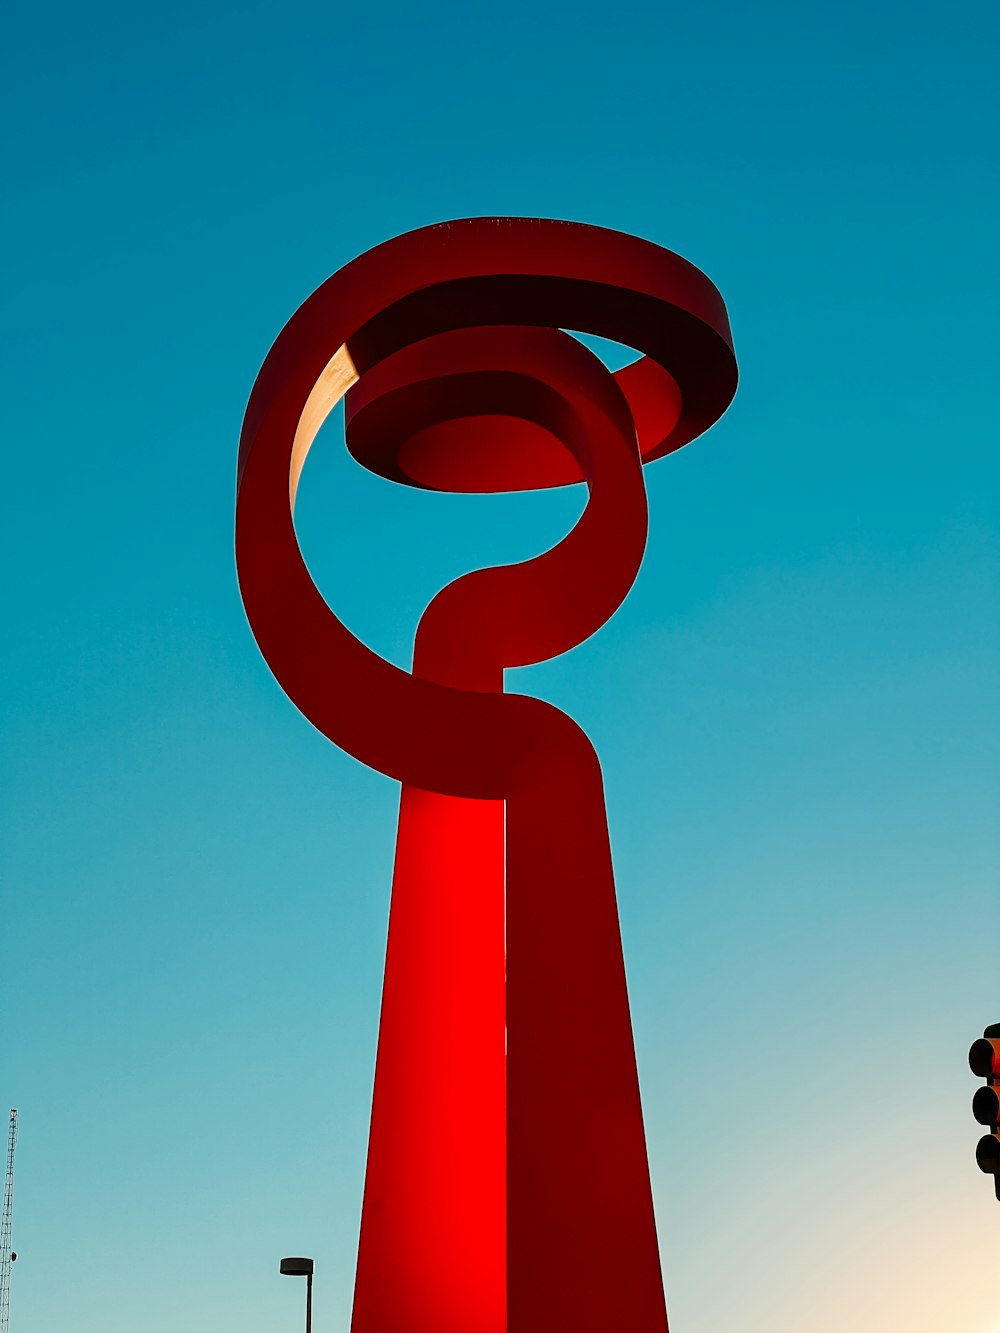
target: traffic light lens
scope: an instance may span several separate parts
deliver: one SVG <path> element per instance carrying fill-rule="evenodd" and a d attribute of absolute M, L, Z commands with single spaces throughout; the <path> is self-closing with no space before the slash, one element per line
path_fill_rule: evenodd
<path fill-rule="evenodd" d="M 969 1053 L 969 1064 L 972 1071 L 977 1077 L 988 1078 L 1000 1075 L 1000 1039 L 996 1038 L 991 1039 L 981 1038 L 974 1042 Z"/>
<path fill-rule="evenodd" d="M 978 1123 L 985 1125 L 994 1125 L 1000 1122 L 1000 1088 L 992 1087 L 985 1087 L 978 1090 L 973 1099 L 973 1116 Z"/>
<path fill-rule="evenodd" d="M 988 1135 L 980 1139 L 976 1151 L 976 1157 L 980 1170 L 987 1174 L 1000 1175 L 1000 1140 L 994 1135 Z"/>

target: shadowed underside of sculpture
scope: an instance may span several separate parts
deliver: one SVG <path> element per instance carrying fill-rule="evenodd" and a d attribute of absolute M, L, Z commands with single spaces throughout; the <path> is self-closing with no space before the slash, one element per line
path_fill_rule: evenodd
<path fill-rule="evenodd" d="M 343 749 L 403 783 L 352 1328 L 354 1333 L 608 1333 L 665 1333 L 666 1321 L 600 768 L 588 738 L 564 713 L 538 700 L 504 693 L 503 669 L 556 657 L 595 632 L 623 600 L 638 570 L 647 533 L 642 463 L 681 446 L 716 420 L 733 397 L 736 375 L 724 305 L 711 282 L 675 254 L 619 233 L 541 219 L 475 219 L 412 232 L 364 255 L 325 283 L 297 312 L 273 346 L 250 397 L 241 441 L 236 543 L 241 590 L 257 643 L 286 692 L 311 721 Z M 399 482 L 436 489 L 489 492 L 586 482 L 589 501 L 573 531 L 533 561 L 467 574 L 439 592 L 420 619 L 411 674 L 380 659 L 347 632 L 312 584 L 295 540 L 292 510 L 301 465 L 323 418 L 346 392 L 347 446 L 364 465 Z M 566 332 L 567 327 L 612 338 L 647 354 L 615 376 Z"/>

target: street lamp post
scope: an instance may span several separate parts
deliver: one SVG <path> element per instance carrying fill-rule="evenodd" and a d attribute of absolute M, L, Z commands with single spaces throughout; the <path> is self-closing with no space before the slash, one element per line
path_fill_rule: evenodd
<path fill-rule="evenodd" d="M 312 1289 L 315 1264 L 313 1259 L 304 1257 L 288 1257 L 281 1259 L 279 1270 L 281 1274 L 286 1275 L 305 1276 L 307 1280 L 306 1299 L 306 1314 L 305 1333 L 311 1333 L 312 1323 Z"/>

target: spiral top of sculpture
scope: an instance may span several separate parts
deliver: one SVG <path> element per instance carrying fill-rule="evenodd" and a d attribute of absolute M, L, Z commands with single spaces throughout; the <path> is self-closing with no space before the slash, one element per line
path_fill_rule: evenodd
<path fill-rule="evenodd" d="M 413 674 L 399 670 L 353 638 L 315 589 L 295 540 L 292 510 L 302 464 L 324 418 L 346 393 L 347 447 L 367 468 L 399 482 L 425 488 L 473 492 L 527 489 L 587 481 L 592 497 L 578 525 L 554 550 L 525 564 L 466 576 L 463 603 L 468 662 L 476 648 L 484 674 L 553 657 L 594 632 L 622 600 L 636 574 L 645 536 L 645 501 L 630 478 L 636 457 L 647 463 L 679 448 L 713 425 L 734 396 L 737 374 L 725 305 L 714 284 L 683 258 L 649 242 L 600 228 L 542 219 L 482 218 L 442 224 L 399 236 L 352 261 L 310 296 L 281 332 L 258 375 L 246 413 L 240 445 L 236 557 L 245 607 L 262 652 L 293 702 L 337 745 L 388 775 L 446 795 L 503 798 L 543 761 L 533 700 L 477 692 L 474 680 L 441 680 L 441 671 L 422 669 L 419 638 Z M 644 354 L 613 376 L 566 329 L 613 339 Z M 333 663 L 341 689 L 328 689 Z"/>

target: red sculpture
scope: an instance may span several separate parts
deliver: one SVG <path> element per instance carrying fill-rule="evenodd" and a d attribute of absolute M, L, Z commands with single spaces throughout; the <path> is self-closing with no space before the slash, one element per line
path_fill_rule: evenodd
<path fill-rule="evenodd" d="M 548 703 L 503 692 L 504 668 L 547 660 L 595 633 L 621 602 L 638 572 L 647 530 L 642 465 L 687 443 L 721 416 L 735 392 L 736 369 L 724 303 L 714 286 L 686 260 L 635 237 L 576 224 L 530 219 L 471 219 L 412 232 L 376 248 L 328 279 L 291 318 L 262 366 L 247 409 L 240 447 L 236 542 L 240 583 L 249 621 L 266 660 L 295 705 L 339 747 L 403 783 L 352 1333 L 665 1333 L 666 1321 L 600 768 L 590 741 L 571 719 Z M 379 658 L 350 634 L 314 587 L 296 543 L 291 510 L 304 457 L 324 417 L 346 392 L 347 447 L 368 468 L 405 484 L 457 491 L 500 491 L 587 482 L 590 500 L 574 529 L 550 551 L 522 564 L 470 573 L 440 591 L 420 619 L 411 674 Z M 564 328 L 613 338 L 646 354 L 614 376 Z"/>

